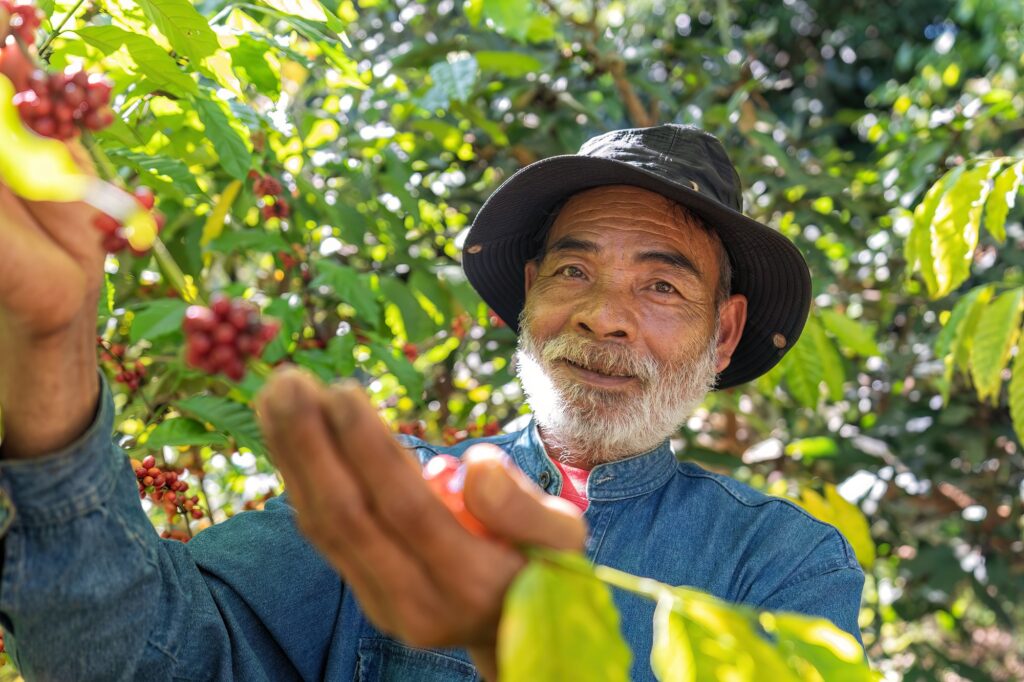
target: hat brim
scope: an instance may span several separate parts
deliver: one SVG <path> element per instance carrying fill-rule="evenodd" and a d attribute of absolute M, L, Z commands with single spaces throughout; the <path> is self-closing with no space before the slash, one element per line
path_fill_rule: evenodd
<path fill-rule="evenodd" d="M 745 329 L 729 365 L 718 377 L 716 388 L 723 389 L 750 381 L 769 371 L 798 340 L 806 321 L 811 298 L 811 280 L 803 255 L 788 239 L 776 231 L 687 186 L 675 184 L 631 164 L 612 159 L 575 155 L 549 157 L 523 168 L 508 179 L 487 199 L 475 218 L 464 247 L 463 268 L 471 284 L 499 317 L 518 333 L 518 318 L 525 301 L 525 264 L 539 252 L 548 214 L 560 200 L 583 190 L 606 185 L 631 185 L 654 191 L 689 208 L 719 235 L 732 263 L 732 293 L 744 295 L 748 301 Z"/>

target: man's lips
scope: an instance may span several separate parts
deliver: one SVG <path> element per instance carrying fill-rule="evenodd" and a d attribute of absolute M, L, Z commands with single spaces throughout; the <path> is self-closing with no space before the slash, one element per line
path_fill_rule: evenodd
<path fill-rule="evenodd" d="M 613 387 L 626 385 L 636 380 L 635 376 L 616 376 L 605 374 L 585 368 L 565 359 L 558 361 L 569 368 L 572 373 L 582 380 L 592 384 L 604 387 Z"/>

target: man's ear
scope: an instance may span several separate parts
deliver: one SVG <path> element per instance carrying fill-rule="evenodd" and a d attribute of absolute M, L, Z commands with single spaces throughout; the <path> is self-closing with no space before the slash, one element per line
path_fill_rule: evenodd
<path fill-rule="evenodd" d="M 717 344 L 717 355 L 716 372 L 721 373 L 729 366 L 733 354 L 742 336 L 747 316 L 747 298 L 740 294 L 733 294 L 719 307 L 719 332 Z"/>
<path fill-rule="evenodd" d="M 525 280 L 524 295 L 529 291 L 536 279 L 539 270 L 537 260 L 532 259 L 527 261 L 524 267 L 524 276 Z"/>

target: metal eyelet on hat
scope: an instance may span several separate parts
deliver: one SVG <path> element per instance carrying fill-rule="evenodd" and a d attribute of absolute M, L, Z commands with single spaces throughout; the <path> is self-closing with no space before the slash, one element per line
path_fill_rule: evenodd
<path fill-rule="evenodd" d="M 480 244 L 475 244 L 467 247 L 466 252 L 470 254 L 477 254 L 481 252 L 484 246 Z"/>
<path fill-rule="evenodd" d="M 691 184 L 693 190 L 698 192 L 700 191 L 699 184 L 692 180 L 690 180 L 690 184 Z"/>
<path fill-rule="evenodd" d="M 781 349 L 785 347 L 787 343 L 786 337 L 780 333 L 775 333 L 772 337 L 772 341 L 776 348 Z"/>

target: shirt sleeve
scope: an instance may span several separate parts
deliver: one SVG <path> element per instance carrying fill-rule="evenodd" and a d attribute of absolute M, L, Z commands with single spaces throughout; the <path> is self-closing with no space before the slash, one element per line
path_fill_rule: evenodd
<path fill-rule="evenodd" d="M 776 591 L 758 605 L 762 609 L 777 611 L 788 611 L 826 618 L 838 627 L 854 636 L 859 644 L 863 645 L 860 628 L 858 622 L 864 578 L 863 572 L 858 567 L 838 566 L 808 576 L 787 585 Z"/>
<path fill-rule="evenodd" d="M 25 679 L 79 680 L 172 679 L 233 680 L 321 679 L 345 590 L 340 578 L 295 529 L 293 511 L 284 499 L 272 500 L 264 511 L 245 512 L 205 530 L 187 544 L 160 538 L 140 505 L 136 479 L 126 455 L 111 441 L 114 407 L 106 379 L 101 377 L 100 403 L 94 420 L 85 433 L 66 448 L 38 459 L 0 461 L 0 487 L 13 503 L 16 517 L 3 539 L 3 572 L 0 578 L 0 622 L 6 632 L 5 643 Z"/>

